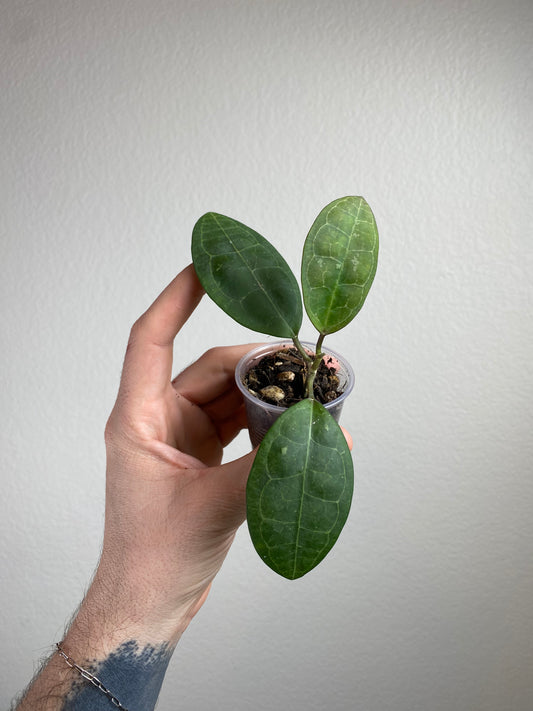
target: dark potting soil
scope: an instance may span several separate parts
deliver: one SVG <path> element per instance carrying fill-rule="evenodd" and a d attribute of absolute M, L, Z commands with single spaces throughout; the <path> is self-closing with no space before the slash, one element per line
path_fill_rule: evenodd
<path fill-rule="evenodd" d="M 261 359 L 258 364 L 249 370 L 243 379 L 244 386 L 253 394 L 265 402 L 283 407 L 288 407 L 305 398 L 305 380 L 307 372 L 307 367 L 296 348 L 280 350 Z M 342 392 L 336 370 L 331 364 L 333 359 L 327 357 L 321 361 L 314 383 L 314 398 L 324 405 L 336 399 Z"/>

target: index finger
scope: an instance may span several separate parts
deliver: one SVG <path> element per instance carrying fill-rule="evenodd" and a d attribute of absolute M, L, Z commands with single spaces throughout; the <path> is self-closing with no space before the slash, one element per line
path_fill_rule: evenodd
<path fill-rule="evenodd" d="M 235 384 L 235 368 L 239 360 L 251 350 L 262 344 L 253 343 L 231 346 L 219 346 L 206 351 L 203 355 L 177 375 L 172 382 L 175 389 L 182 395 L 195 404 L 202 406 L 209 404 L 227 393 Z"/>
<path fill-rule="evenodd" d="M 177 334 L 191 315 L 205 293 L 191 264 L 176 276 L 132 327 L 125 357 L 120 389 L 130 393 L 133 389 L 143 392 L 143 397 L 158 396 L 171 380 L 173 351 L 173 343 Z"/>

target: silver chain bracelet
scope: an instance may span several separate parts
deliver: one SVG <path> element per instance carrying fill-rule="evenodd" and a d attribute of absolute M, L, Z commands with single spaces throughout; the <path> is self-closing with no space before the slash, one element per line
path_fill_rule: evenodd
<path fill-rule="evenodd" d="M 77 664 L 69 655 L 65 653 L 60 644 L 61 643 L 56 643 L 57 652 L 62 656 L 68 666 L 78 671 L 81 676 L 92 684 L 109 698 L 112 704 L 123 711 L 128 711 L 120 702 L 102 683 L 97 677 Z"/>

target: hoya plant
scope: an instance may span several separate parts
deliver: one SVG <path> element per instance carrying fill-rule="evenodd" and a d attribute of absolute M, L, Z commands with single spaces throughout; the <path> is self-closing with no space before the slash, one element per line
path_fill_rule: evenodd
<path fill-rule="evenodd" d="M 323 344 L 326 337 L 348 325 L 363 306 L 376 272 L 378 252 L 378 234 L 375 219 L 367 202 L 362 197 L 348 196 L 333 201 L 321 210 L 304 241 L 301 268 L 301 287 L 286 261 L 272 244 L 254 230 L 234 219 L 212 212 L 203 215 L 194 226 L 192 238 L 192 257 L 197 274 L 206 292 L 228 315 L 247 328 L 291 341 L 304 364 L 305 379 L 304 398 L 284 410 L 265 435 L 258 449 L 247 485 L 247 522 L 254 547 L 264 562 L 279 574 L 289 579 L 299 578 L 316 566 L 333 547 L 347 519 L 353 494 L 353 465 L 351 453 L 339 425 L 323 404 L 316 399 L 314 385 L 317 372 L 324 358 Z M 302 297 L 306 312 L 317 333 L 314 353 L 303 347 L 300 336 L 303 314 Z"/>

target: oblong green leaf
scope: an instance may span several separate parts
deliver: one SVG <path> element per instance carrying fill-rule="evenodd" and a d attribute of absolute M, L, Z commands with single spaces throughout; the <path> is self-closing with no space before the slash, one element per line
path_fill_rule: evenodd
<path fill-rule="evenodd" d="M 211 212 L 202 216 L 194 226 L 192 237 L 192 256 L 196 272 L 206 292 L 227 314 L 246 327 L 262 333 L 290 339 L 299 332 L 302 320 L 302 304 L 299 286 L 289 266 L 273 245 L 252 229 L 234 219 Z"/>
<path fill-rule="evenodd" d="M 278 418 L 264 438 L 256 455 L 247 484 L 247 520 L 252 541 L 257 552 L 266 564 L 282 576 L 291 579 L 301 577 L 317 565 L 331 549 L 338 537 L 348 516 L 353 492 L 353 465 L 350 451 L 339 425 L 322 405 L 315 400 L 307 399 L 291 407 Z"/>
<path fill-rule="evenodd" d="M 376 272 L 379 243 L 377 227 L 374 216 L 367 202 L 362 197 L 349 196 L 333 201 L 322 210 L 313 224 L 304 244 L 302 263 L 302 288 L 305 307 L 310 320 L 320 333 L 327 334 L 337 331 L 347 325 L 361 309 L 371 286 Z"/>

